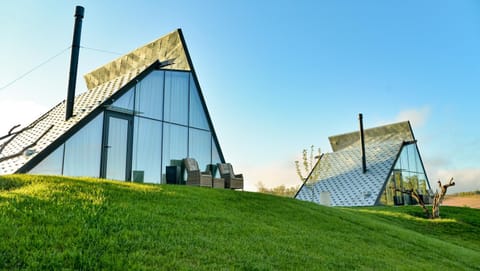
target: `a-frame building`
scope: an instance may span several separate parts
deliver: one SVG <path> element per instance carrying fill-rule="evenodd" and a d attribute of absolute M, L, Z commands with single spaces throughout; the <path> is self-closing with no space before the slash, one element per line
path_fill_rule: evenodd
<path fill-rule="evenodd" d="M 166 167 L 177 164 L 184 158 L 189 157 L 197 159 L 200 168 L 204 168 L 211 164 L 224 163 L 225 161 L 181 31 L 179 29 L 101 67 L 85 76 L 88 91 L 75 97 L 72 117 L 65 119 L 66 101 L 61 102 L 45 114 L 18 133 L 14 132 L 0 143 L 0 175 L 16 173 L 50 174 L 72 176 L 87 176 L 121 180 L 157 183 L 165 183 Z"/>
<path fill-rule="evenodd" d="M 314 180 L 309 179 L 303 184 L 295 196 L 296 199 L 314 202 L 320 204 L 332 206 L 359 206 L 415 204 L 415 200 L 407 195 L 402 193 L 397 190 L 414 188 L 428 204 L 430 186 L 410 123 L 407 121 L 373 128 L 365 130 L 365 143 L 366 171 L 364 172 L 362 162 L 361 142 L 359 132 L 355 132 L 329 137 L 330 142 L 333 152 L 321 155 L 310 176 L 316 176 Z"/>

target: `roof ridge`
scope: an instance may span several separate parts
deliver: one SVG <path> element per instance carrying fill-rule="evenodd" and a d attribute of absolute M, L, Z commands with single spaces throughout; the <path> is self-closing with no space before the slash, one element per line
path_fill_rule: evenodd
<path fill-rule="evenodd" d="M 187 54 L 181 39 L 181 29 L 176 29 L 168 34 L 137 48 L 130 52 L 100 67 L 85 75 L 84 76 L 86 83 L 88 89 L 92 89 L 109 81 L 117 77 L 124 75 L 130 71 L 152 63 L 157 60 L 161 62 L 169 60 L 175 60 L 168 68 L 182 70 L 191 70 L 191 68 L 186 55 Z"/>
<path fill-rule="evenodd" d="M 404 141 L 408 141 L 415 140 L 412 131 L 409 121 L 404 121 L 370 128 L 364 130 L 366 143 L 370 141 L 384 141 L 391 140 Z M 355 145 L 359 138 L 359 131 L 355 131 L 347 133 L 332 136 L 328 137 L 333 151 L 337 151 L 350 146 Z"/>
<path fill-rule="evenodd" d="M 391 126 L 398 125 L 406 123 L 409 123 L 408 119 L 407 121 L 394 122 L 394 123 L 380 125 L 380 126 L 371 127 L 363 130 L 366 131 L 364 132 L 371 130 L 379 129 L 384 128 Z M 343 133 L 338 134 L 330 136 L 329 138 L 331 137 L 335 137 L 340 136 L 347 135 L 355 133 L 358 133 L 358 129 L 357 131 L 354 131 Z"/>

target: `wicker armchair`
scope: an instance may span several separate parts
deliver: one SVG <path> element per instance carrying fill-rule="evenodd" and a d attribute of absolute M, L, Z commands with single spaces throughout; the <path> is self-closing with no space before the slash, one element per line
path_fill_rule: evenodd
<path fill-rule="evenodd" d="M 225 163 L 227 164 L 218 164 L 218 168 L 220 172 L 221 177 L 225 180 L 225 188 L 236 189 L 243 189 L 243 182 L 244 184 L 243 174 L 234 174 L 233 168 L 231 164 L 229 163 Z"/>
<path fill-rule="evenodd" d="M 206 172 L 207 172 L 211 174 L 213 178 L 213 188 L 219 188 L 224 189 L 225 187 L 225 180 L 219 176 L 218 167 L 216 164 L 208 164 L 206 167 L 205 173 Z"/>
<path fill-rule="evenodd" d="M 212 175 L 206 172 L 200 172 L 198 164 L 196 160 L 192 158 L 187 158 L 183 159 L 183 160 L 185 167 L 185 168 L 187 175 L 186 185 L 200 186 L 205 187 L 212 187 Z"/>

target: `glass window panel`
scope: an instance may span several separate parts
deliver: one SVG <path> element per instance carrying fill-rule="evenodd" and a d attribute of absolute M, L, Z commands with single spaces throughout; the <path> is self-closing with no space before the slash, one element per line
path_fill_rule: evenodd
<path fill-rule="evenodd" d="M 99 177 L 100 169 L 101 150 L 102 140 L 103 118 L 103 113 L 102 113 L 85 126 L 68 140 L 67 141 L 65 147 L 64 175 L 73 176 L 82 176 Z"/>
<path fill-rule="evenodd" d="M 413 178 L 414 175 L 408 171 L 404 171 L 402 172 L 403 180 L 403 188 L 407 189 L 416 188 L 416 183 L 415 178 Z"/>
<path fill-rule="evenodd" d="M 202 171 L 206 170 L 207 165 L 211 164 L 211 136 L 210 132 L 205 131 L 196 129 L 189 129 L 190 134 L 189 135 L 189 157 L 194 158 L 198 163 L 199 167 Z"/>
<path fill-rule="evenodd" d="M 215 140 L 212 136 L 212 164 L 222 163 L 219 152 L 217 149 L 215 142 Z"/>
<path fill-rule="evenodd" d="M 219 152 L 217 148 L 215 142 L 215 140 L 212 135 L 212 164 L 216 166 L 217 166 L 218 163 L 222 163 Z M 220 171 L 216 170 L 214 178 L 219 178 L 220 176 L 219 172 Z"/>
<path fill-rule="evenodd" d="M 402 152 L 395 166 L 395 170 L 396 169 L 402 170 L 414 173 L 423 173 L 423 168 L 421 164 L 420 158 L 416 147 L 414 144 L 410 144 L 412 145 L 407 145 L 403 147 Z"/>
<path fill-rule="evenodd" d="M 429 186 L 426 176 L 421 163 L 417 147 L 415 144 L 410 144 L 404 146 L 397 162 L 394 168 L 393 175 L 396 179 L 395 184 L 396 188 L 401 189 L 409 189 L 413 188 L 423 195 L 427 193 Z M 399 191 L 396 196 L 401 196 Z M 405 203 L 410 204 L 409 201 Z"/>
<path fill-rule="evenodd" d="M 162 147 L 161 143 L 162 129 L 162 122 L 148 119 L 135 117 L 134 130 L 133 157 L 132 174 L 132 180 L 137 182 L 160 183 L 161 165 L 161 155 Z"/>
<path fill-rule="evenodd" d="M 384 205 L 393 205 L 394 203 L 395 190 L 394 189 L 393 175 L 392 174 L 387 182 L 381 197 L 380 199 L 380 203 Z"/>
<path fill-rule="evenodd" d="M 134 100 L 134 88 L 132 88 L 115 101 L 112 104 L 112 106 L 120 108 L 129 110 L 133 110 Z"/>
<path fill-rule="evenodd" d="M 420 174 L 418 175 L 419 183 L 419 193 L 425 195 L 429 189 L 427 186 L 427 183 L 425 174 Z"/>
<path fill-rule="evenodd" d="M 181 160 L 187 157 L 188 132 L 188 128 L 182 126 L 164 123 L 163 139 L 162 174 L 163 178 L 165 176 L 165 172 L 166 166 L 175 165 L 181 165 L 182 161 Z"/>
<path fill-rule="evenodd" d="M 106 168 L 106 178 L 109 179 L 121 180 L 125 180 L 126 176 L 127 149 L 128 145 L 128 120 L 114 117 L 109 117 L 108 138 L 108 148 Z"/>
<path fill-rule="evenodd" d="M 164 120 L 170 122 L 176 123 L 184 125 L 188 125 L 188 107 L 189 99 L 188 101 L 189 89 L 188 87 L 189 83 L 189 73 L 185 72 L 165 71 L 165 83 Z"/>
<path fill-rule="evenodd" d="M 206 114 L 205 113 L 202 102 L 201 101 L 199 92 L 193 79 L 193 75 L 190 75 L 190 126 L 207 130 L 210 130 L 209 127 Z"/>
<path fill-rule="evenodd" d="M 405 145 L 402 149 L 402 152 L 400 158 L 400 169 L 403 170 L 407 170 L 408 168 L 408 153 L 407 148 Z"/>
<path fill-rule="evenodd" d="M 416 171 L 420 173 L 423 173 L 424 169 L 423 171 L 423 166 L 422 166 L 420 158 L 418 154 L 418 152 L 416 152 L 416 156 L 414 157 L 416 157 L 415 162 L 416 166 L 414 167 L 416 167 Z"/>
<path fill-rule="evenodd" d="M 54 151 L 45 158 L 32 169 L 28 172 L 31 174 L 36 174 L 57 175 L 61 175 L 62 173 L 62 166 L 64 145 L 63 144 L 60 146 Z"/>
<path fill-rule="evenodd" d="M 409 164 L 408 170 L 412 172 L 418 172 L 417 168 L 416 167 L 416 160 L 415 162 L 416 156 L 416 150 L 414 150 L 414 144 L 409 144 L 411 145 L 407 145 L 408 157 L 408 166 Z"/>
<path fill-rule="evenodd" d="M 162 119 L 163 99 L 164 75 L 164 71 L 154 71 L 142 80 L 138 85 L 136 93 L 136 108 L 137 114 L 142 116 L 156 119 L 160 120 Z"/>
<path fill-rule="evenodd" d="M 412 156 L 412 167 L 415 172 L 421 172 L 422 170 L 420 166 L 419 168 L 419 163 L 420 161 L 416 147 L 413 143 L 411 148 Z"/>
<path fill-rule="evenodd" d="M 400 170 L 401 168 L 401 153 L 398 157 L 394 167 L 394 170 Z M 403 149 L 404 148 L 400 149 L 403 150 Z"/>

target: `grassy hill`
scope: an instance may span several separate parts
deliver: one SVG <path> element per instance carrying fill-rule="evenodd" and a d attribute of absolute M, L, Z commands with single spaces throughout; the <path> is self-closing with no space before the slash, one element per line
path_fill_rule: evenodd
<path fill-rule="evenodd" d="M 145 185 L 90 179 L 18 175 L 0 177 L 0 269 L 147 270 L 216 270 L 220 269 L 259 270 L 350 270 L 354 269 L 379 270 L 480 270 L 480 209 L 445 207 L 441 209 L 442 219 L 434 221 L 424 220 L 419 207 L 330 208 L 286 198 L 254 193 L 168 185 Z"/>

